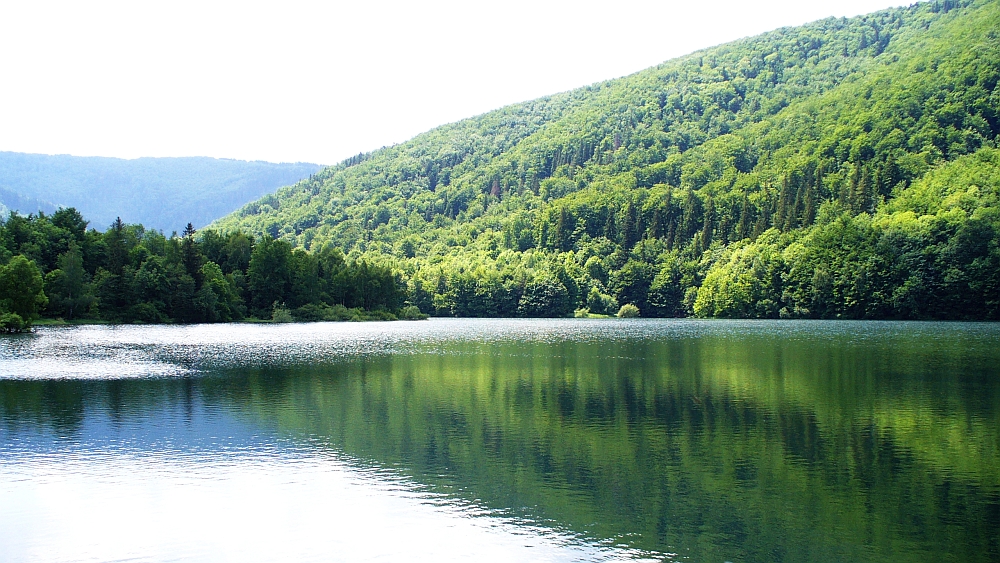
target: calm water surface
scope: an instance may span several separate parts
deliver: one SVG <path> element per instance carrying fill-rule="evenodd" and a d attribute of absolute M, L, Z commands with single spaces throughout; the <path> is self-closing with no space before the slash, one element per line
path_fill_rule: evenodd
<path fill-rule="evenodd" d="M 795 322 L 433 320 L 413 323 L 44 328 L 32 335 L 0 338 L 0 561 L 661 561 L 734 562 L 1000 561 L 1000 326 L 994 324 Z"/>

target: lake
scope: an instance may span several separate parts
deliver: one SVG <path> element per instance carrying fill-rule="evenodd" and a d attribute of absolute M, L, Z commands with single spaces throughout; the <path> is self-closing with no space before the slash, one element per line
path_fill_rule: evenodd
<path fill-rule="evenodd" d="M 253 325 L 43 327 L 34 334 L 0 338 L 0 561 L 691 561 L 695 562 L 1000 561 L 1000 325 L 953 323 L 643 320 L 498 320 L 434 319 L 422 322 Z"/>

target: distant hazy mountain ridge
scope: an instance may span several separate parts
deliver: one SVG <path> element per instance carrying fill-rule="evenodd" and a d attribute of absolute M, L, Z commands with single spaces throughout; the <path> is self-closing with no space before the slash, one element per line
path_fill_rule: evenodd
<path fill-rule="evenodd" d="M 60 206 L 77 208 L 101 231 L 120 216 L 124 221 L 170 232 L 182 230 L 188 222 L 202 226 L 247 203 L 282 186 L 293 184 L 320 170 L 322 166 L 306 163 L 280 164 L 208 158 L 204 157 L 123 159 L 0 152 L 0 205 L 25 214 L 40 210 L 50 213 Z"/>
<path fill-rule="evenodd" d="M 11 211 L 17 211 L 25 214 L 40 211 L 50 214 L 58 209 L 56 205 L 48 201 L 41 200 L 7 189 L 0 188 L 0 218 L 6 218 Z"/>

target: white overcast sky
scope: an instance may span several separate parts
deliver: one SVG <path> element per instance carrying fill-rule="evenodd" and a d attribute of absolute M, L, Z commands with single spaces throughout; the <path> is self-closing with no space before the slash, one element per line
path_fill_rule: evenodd
<path fill-rule="evenodd" d="M 829 16 L 852 16 L 904 3 L 897 0 L 813 0 L 589 1 L 510 0 L 486 2 L 440 0 L 323 2 L 89 1 L 0 0 L 0 150 L 25 152 L 133 158 L 141 156 L 201 156 L 282 162 L 304 161 L 331 164 L 359 152 L 402 141 L 430 128 L 509 104 L 631 73 L 695 50 L 788 25 L 796 25 Z"/>

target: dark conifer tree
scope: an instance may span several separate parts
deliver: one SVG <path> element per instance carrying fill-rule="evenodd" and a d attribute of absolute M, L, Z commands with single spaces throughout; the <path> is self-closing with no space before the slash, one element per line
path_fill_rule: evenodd
<path fill-rule="evenodd" d="M 701 233 L 701 242 L 703 249 L 707 249 L 710 245 L 713 237 L 715 213 L 714 201 L 712 197 L 708 197 L 706 203 L 703 226 Z"/>
<path fill-rule="evenodd" d="M 626 209 L 625 219 L 622 230 L 622 244 L 627 249 L 633 248 L 638 240 L 638 227 L 637 211 L 634 203 L 630 201 Z"/>
<path fill-rule="evenodd" d="M 750 235 L 750 208 L 747 194 L 744 192 L 742 196 L 739 212 L 739 218 L 736 229 L 736 240 L 742 240 L 746 238 Z"/>
<path fill-rule="evenodd" d="M 617 241 L 618 233 L 615 218 L 616 212 L 614 208 L 610 207 L 607 210 L 607 217 L 604 229 L 604 237 L 613 242 Z"/>

